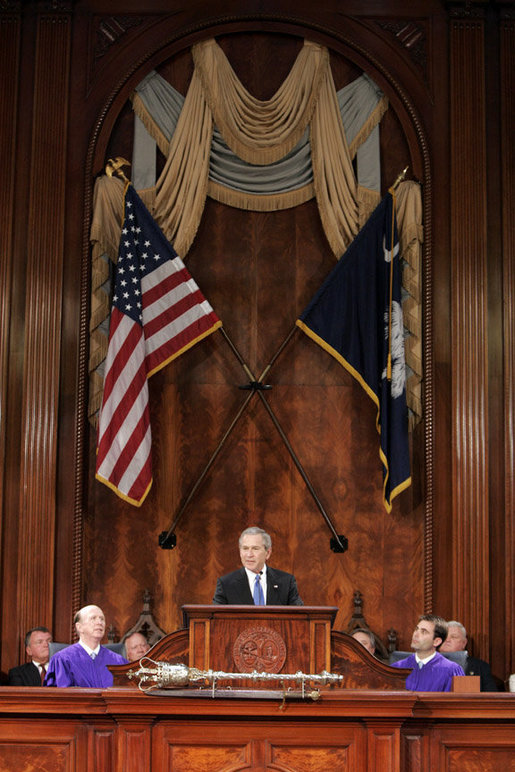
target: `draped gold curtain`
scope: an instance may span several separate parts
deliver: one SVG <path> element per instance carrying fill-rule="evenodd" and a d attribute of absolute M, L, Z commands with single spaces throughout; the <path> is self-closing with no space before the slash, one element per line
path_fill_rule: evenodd
<path fill-rule="evenodd" d="M 140 193 L 162 230 L 183 258 L 187 255 L 196 234 L 210 187 L 208 176 L 211 141 L 215 122 L 229 148 L 245 161 L 257 165 L 272 164 L 294 148 L 309 126 L 314 184 L 289 193 L 249 197 L 234 190 L 227 194 L 225 203 L 252 209 L 252 198 L 264 199 L 259 210 L 281 209 L 300 203 L 315 194 L 323 227 L 331 248 L 337 259 L 341 256 L 379 201 L 379 193 L 358 186 L 352 164 L 353 156 L 387 109 L 387 99 L 383 98 L 349 149 L 339 109 L 327 48 L 306 40 L 286 80 L 270 100 L 261 101 L 249 94 L 237 77 L 221 48 L 212 38 L 193 47 L 194 72 L 175 131 L 169 144 L 165 166 L 155 186 Z M 98 369 L 107 352 L 107 332 L 104 325 L 109 313 L 109 299 L 105 284 L 109 276 L 108 257 L 115 262 L 122 216 L 122 183 L 114 177 L 104 177 L 97 180 L 91 237 L 93 248 L 93 272 L 90 363 L 91 381 L 89 414 L 94 417 L 101 403 L 102 375 Z M 418 422 L 422 414 L 421 278 L 420 263 L 422 235 L 420 190 L 416 183 L 402 183 L 398 191 L 400 236 L 402 253 L 407 262 L 404 284 L 409 296 L 405 305 L 406 325 L 410 332 L 406 348 L 406 360 L 413 373 L 408 380 L 408 405 L 412 411 L 411 424 Z M 139 105 L 139 113 L 153 134 L 161 134 Z M 214 197 L 224 201 L 220 186 L 213 186 Z"/>

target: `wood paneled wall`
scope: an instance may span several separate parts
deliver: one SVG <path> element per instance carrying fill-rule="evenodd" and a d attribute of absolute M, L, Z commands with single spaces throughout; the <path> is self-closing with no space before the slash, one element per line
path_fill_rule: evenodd
<path fill-rule="evenodd" d="M 371 8 L 353 0 L 327 2 L 322 9 L 309 2 L 214 1 L 201 10 L 155 0 L 144 9 L 130 0 L 117 0 L 108 11 L 97 1 L 53 2 L 3 3 L 0 13 L 2 91 L 0 98 L 1 211 L 0 401 L 2 670 L 22 657 L 22 632 L 34 623 L 48 624 L 60 640 L 71 637 L 71 613 L 83 602 L 98 602 L 120 634 L 137 620 L 145 587 L 153 592 L 155 614 L 164 630 L 179 626 L 182 603 L 209 602 L 217 575 L 237 565 L 236 537 L 242 527 L 258 520 L 274 534 L 274 564 L 295 572 L 306 603 L 339 605 L 338 627 L 344 626 L 352 611 L 352 591 L 363 592 L 367 620 L 383 637 L 392 625 L 407 648 L 416 615 L 425 608 L 461 619 L 470 630 L 476 654 L 489 658 L 501 680 L 513 671 L 513 461 L 513 106 L 513 4 L 443 4 L 429 0 L 378 2 Z M 386 516 L 380 502 L 381 477 L 373 406 L 354 381 L 298 331 L 270 372 L 269 400 L 338 530 L 349 538 L 349 552 L 338 556 L 329 549 L 330 534 L 261 403 L 254 398 L 178 526 L 176 549 L 165 552 L 157 544 L 243 399 L 240 367 L 217 332 L 150 380 L 155 472 L 153 491 L 140 511 L 130 507 L 93 480 L 95 435 L 86 423 L 89 279 L 88 233 L 94 180 L 111 154 L 124 155 L 131 144 L 127 101 L 133 87 L 151 68 L 159 67 L 184 94 L 191 74 L 190 47 L 195 41 L 216 34 L 245 85 L 260 99 L 270 96 L 286 75 L 303 36 L 328 45 L 338 87 L 365 69 L 386 92 L 391 106 L 382 126 L 385 189 L 405 164 L 423 186 L 425 227 L 424 276 L 425 419 L 412 436 L 413 485 Z M 333 263 L 313 201 L 289 211 L 266 214 L 243 212 L 209 201 L 187 264 L 250 366 L 257 372 L 268 362 Z"/>

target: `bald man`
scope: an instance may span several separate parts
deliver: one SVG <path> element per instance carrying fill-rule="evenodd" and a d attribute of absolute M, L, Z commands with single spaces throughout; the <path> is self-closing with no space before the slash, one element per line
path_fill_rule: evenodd
<path fill-rule="evenodd" d="M 113 676 L 106 666 L 126 664 L 127 660 L 109 649 L 100 645 L 105 633 L 106 622 L 103 612 L 98 606 L 88 605 L 78 611 L 74 619 L 75 625 L 80 641 L 55 653 L 50 660 L 44 686 L 71 687 L 107 688 L 113 685 Z"/>
<path fill-rule="evenodd" d="M 150 648 L 150 646 L 146 638 L 140 632 L 135 632 L 128 636 L 124 641 L 128 659 L 130 662 L 140 660 Z"/>

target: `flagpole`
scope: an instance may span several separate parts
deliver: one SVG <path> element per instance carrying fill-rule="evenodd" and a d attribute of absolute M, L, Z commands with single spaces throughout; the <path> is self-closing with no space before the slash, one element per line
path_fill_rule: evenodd
<path fill-rule="evenodd" d="M 181 506 L 173 522 L 168 531 L 163 531 L 159 537 L 159 545 L 164 549 L 172 549 L 176 544 L 176 538 L 174 532 L 184 512 L 221 451 L 226 441 L 233 430 L 254 394 L 254 390 L 248 392 L 248 394 L 238 411 L 197 480 L 190 491 L 186 499 Z M 219 330 L 224 331 L 222 326 Z"/>
<path fill-rule="evenodd" d="M 251 371 L 224 328 L 220 328 L 224 337 L 249 378 L 250 384 L 242 388 L 252 388 L 251 395 L 256 392 L 269 415 L 308 489 L 320 512 L 333 535 L 332 546 L 334 552 L 344 552 L 347 548 L 347 539 L 342 535 L 338 535 L 315 490 L 275 414 L 265 397 L 262 390 L 272 388 L 262 384 L 264 378 L 297 329 L 296 325 L 290 332 L 268 364 L 265 368 L 257 381 Z"/>
<path fill-rule="evenodd" d="M 409 168 L 408 164 L 398 175 L 396 179 L 390 189 L 391 191 L 395 191 L 401 182 L 404 181 L 407 172 Z"/>
<path fill-rule="evenodd" d="M 387 379 L 391 382 L 392 374 L 392 358 L 391 354 L 392 342 L 391 332 L 392 326 L 392 289 L 393 285 L 394 245 L 394 229 L 396 202 L 396 191 L 400 183 L 404 180 L 409 166 L 406 166 L 398 175 L 392 186 L 388 189 L 392 197 L 392 218 L 391 222 L 390 263 L 389 294 L 388 315 L 389 313 L 388 326 L 388 335 L 389 347 L 387 361 Z"/>

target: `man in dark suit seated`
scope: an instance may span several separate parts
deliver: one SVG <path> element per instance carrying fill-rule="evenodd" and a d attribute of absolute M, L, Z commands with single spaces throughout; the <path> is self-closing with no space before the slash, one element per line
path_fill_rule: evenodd
<path fill-rule="evenodd" d="M 244 530 L 240 536 L 239 541 L 240 556 L 243 567 L 222 577 L 218 578 L 213 603 L 218 604 L 245 605 L 304 605 L 299 595 L 294 575 L 267 566 L 266 562 L 271 555 L 272 547 L 271 537 L 262 528 L 252 526 Z"/>
<path fill-rule="evenodd" d="M 494 691 L 498 691 L 497 685 L 491 673 L 490 665 L 485 661 L 476 657 L 472 657 L 467 654 L 467 659 L 465 667 L 465 675 L 480 675 L 480 690 L 489 692 Z M 458 621 L 452 620 L 447 623 L 449 631 L 446 639 L 439 649 L 443 653 L 448 652 L 465 651 L 467 647 L 467 633 L 465 627 Z"/>
<path fill-rule="evenodd" d="M 31 661 L 19 666 L 10 669 L 8 675 L 8 685 L 15 686 L 42 686 L 49 660 L 49 642 L 52 641 L 52 635 L 46 627 L 40 626 L 31 629 L 26 633 L 25 640 L 25 646 L 26 652 Z"/>

